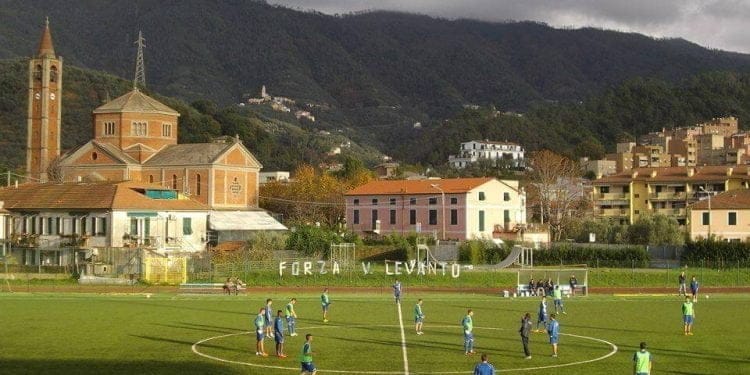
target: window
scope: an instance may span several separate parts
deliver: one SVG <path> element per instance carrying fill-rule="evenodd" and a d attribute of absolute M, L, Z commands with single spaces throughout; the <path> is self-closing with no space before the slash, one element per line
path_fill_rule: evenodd
<path fill-rule="evenodd" d="M 509 223 L 510 221 L 510 212 L 509 210 L 505 210 L 503 211 L 504 217 L 504 223 Z"/>
<path fill-rule="evenodd" d="M 410 199 L 410 205 L 416 205 L 417 203 L 417 199 L 413 197 L 411 198 Z"/>
<path fill-rule="evenodd" d="M 437 198 L 432 197 L 434 198 L 429 198 L 429 205 L 436 205 L 437 203 Z"/>
<path fill-rule="evenodd" d="M 182 221 L 183 225 L 183 235 L 190 235 L 193 233 L 192 228 L 192 222 L 191 218 L 187 217 L 185 219 L 184 217 Z"/>
<path fill-rule="evenodd" d="M 709 212 L 703 212 L 702 215 L 702 225 L 710 225 L 710 216 Z"/>
<path fill-rule="evenodd" d="M 59 217 L 55 219 L 55 229 L 56 229 L 55 233 L 59 235 L 63 233 L 63 231 L 62 218 L 59 218 Z"/>
<path fill-rule="evenodd" d="M 136 218 L 131 218 L 130 221 L 130 236 L 134 236 L 138 235 L 138 219 Z"/>
<path fill-rule="evenodd" d="M 196 190 L 196 195 L 199 196 L 201 195 L 201 176 L 202 175 L 198 174 L 196 176 L 196 187 L 195 192 Z"/>
<path fill-rule="evenodd" d="M 450 212 L 450 225 L 458 225 L 458 210 L 456 209 L 451 209 Z"/>
<path fill-rule="evenodd" d="M 171 137 L 172 135 L 172 124 L 168 123 L 163 123 L 162 126 L 162 137 Z"/>
<path fill-rule="evenodd" d="M 450 204 L 453 205 L 457 205 L 458 203 L 458 198 L 454 197 L 451 197 L 450 200 Z"/>
<path fill-rule="evenodd" d="M 88 224 L 87 218 L 84 217 L 80 219 L 81 234 L 85 236 L 88 232 L 87 224 Z"/>
<path fill-rule="evenodd" d="M 391 209 L 390 212 L 389 224 L 394 225 L 396 224 L 396 210 Z"/>
<path fill-rule="evenodd" d="M 605 194 L 609 193 L 609 186 L 601 186 L 600 188 L 600 192 L 601 194 Z"/>
<path fill-rule="evenodd" d="M 172 179 L 172 189 L 177 189 L 177 176 L 173 174 Z"/>
<path fill-rule="evenodd" d="M 153 175 L 149 175 L 149 179 L 148 177 L 149 183 L 153 183 L 154 182 L 154 178 Z"/>
<path fill-rule="evenodd" d="M 353 199 L 353 204 L 354 206 L 358 206 L 360 202 L 360 200 L 358 199 Z"/>
<path fill-rule="evenodd" d="M 417 219 L 416 210 L 410 210 L 410 225 L 416 225 L 417 221 Z"/>
<path fill-rule="evenodd" d="M 485 194 L 484 192 L 480 192 L 479 191 L 478 196 L 479 201 L 484 201 L 485 199 Z"/>
<path fill-rule="evenodd" d="M 371 210 L 371 227 L 374 229 L 376 229 L 376 223 L 378 220 L 378 211 L 376 210 Z"/>
<path fill-rule="evenodd" d="M 624 185 L 622 189 L 623 193 L 629 193 L 630 189 L 630 186 L 628 185 Z"/>
<path fill-rule="evenodd" d="M 107 218 L 103 217 L 99 217 L 101 218 L 97 218 L 96 233 L 94 234 L 98 236 L 102 236 L 106 235 L 107 231 Z"/>
<path fill-rule="evenodd" d="M 728 225 L 733 226 L 737 225 L 737 213 L 735 212 L 729 212 L 728 215 Z"/>
<path fill-rule="evenodd" d="M 396 198 L 390 198 L 389 200 L 389 204 L 392 205 L 396 205 Z"/>
<path fill-rule="evenodd" d="M 53 82 L 57 82 L 58 74 L 58 70 L 56 66 L 51 66 L 50 71 L 50 82 L 55 83 Z"/>
<path fill-rule="evenodd" d="M 485 230 L 485 212 L 482 210 L 480 210 L 478 214 L 479 214 L 479 218 L 478 216 L 479 221 L 479 225 L 478 229 L 481 233 L 482 232 Z"/>
<path fill-rule="evenodd" d="M 50 235 L 54 233 L 54 218 L 50 217 L 48 217 L 47 220 L 47 224 L 45 230 L 45 234 Z"/>
<path fill-rule="evenodd" d="M 143 121 L 133 121 L 131 127 L 131 135 L 136 136 L 146 136 L 148 132 L 147 129 L 147 122 Z"/>
<path fill-rule="evenodd" d="M 429 225 L 437 225 L 437 210 L 429 210 Z"/>
<path fill-rule="evenodd" d="M 103 135 L 109 136 L 110 135 L 115 135 L 116 130 L 115 126 L 115 122 L 111 121 L 107 121 L 103 123 Z"/>
<path fill-rule="evenodd" d="M 373 206 L 377 206 L 378 204 L 378 199 L 372 199 L 372 201 L 371 201 Z"/>
<path fill-rule="evenodd" d="M 511 200 L 510 195 L 510 193 L 508 192 L 504 192 L 503 195 L 503 200 L 505 201 L 509 201 Z"/>
<path fill-rule="evenodd" d="M 359 210 L 354 210 L 353 213 L 353 224 L 358 224 L 360 223 L 360 219 Z"/>
<path fill-rule="evenodd" d="M 143 219 L 143 229 L 144 237 L 149 237 L 150 235 L 150 231 L 151 225 L 149 216 Z M 188 234 L 192 234 L 192 228 L 189 223 L 188 226 L 190 233 L 186 233 Z M 183 219 L 183 232 L 185 229 L 185 219 Z M 191 218 L 187 218 L 188 221 Z"/>

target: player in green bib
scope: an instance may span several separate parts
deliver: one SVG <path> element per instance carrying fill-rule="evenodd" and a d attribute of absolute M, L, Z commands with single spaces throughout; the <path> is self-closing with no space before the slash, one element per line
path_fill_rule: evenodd
<path fill-rule="evenodd" d="M 555 285 L 553 292 L 553 296 L 555 311 L 556 315 L 558 312 L 558 310 L 564 314 L 568 314 L 564 311 L 562 296 L 562 292 L 559 287 L 559 285 Z"/>
<path fill-rule="evenodd" d="M 687 296 L 682 306 L 682 310 L 684 327 L 684 335 L 693 335 L 692 329 L 694 318 L 694 309 L 693 302 L 690 296 Z"/>
<path fill-rule="evenodd" d="M 289 332 L 289 336 L 297 336 L 296 329 L 296 320 L 297 316 L 293 306 L 296 302 L 296 298 L 292 298 L 285 308 L 285 316 L 287 323 L 287 327 Z"/>
<path fill-rule="evenodd" d="M 331 303 L 328 294 L 328 288 L 325 288 L 321 296 L 321 303 L 323 314 L 323 322 L 328 322 L 327 315 L 328 315 L 329 307 Z"/>
<path fill-rule="evenodd" d="M 415 329 L 417 335 L 423 335 L 422 326 L 423 324 L 424 314 L 422 310 L 422 306 L 423 300 L 421 299 L 420 298 L 414 308 Z"/>
<path fill-rule="evenodd" d="M 646 349 L 646 343 L 641 341 L 640 346 L 640 351 L 636 352 L 633 357 L 634 367 L 634 371 L 633 371 L 635 375 L 648 375 L 651 373 L 652 365 L 652 355 Z"/>
<path fill-rule="evenodd" d="M 301 375 L 307 374 L 312 375 L 316 374 L 317 370 L 313 362 L 312 354 L 313 355 L 311 344 L 313 339 L 312 334 L 306 334 L 306 341 L 302 348 L 300 356 L 301 370 Z"/>

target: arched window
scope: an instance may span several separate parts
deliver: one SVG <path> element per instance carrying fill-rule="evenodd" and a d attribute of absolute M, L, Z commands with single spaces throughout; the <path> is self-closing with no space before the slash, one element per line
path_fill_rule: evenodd
<path fill-rule="evenodd" d="M 34 73 L 33 75 L 35 80 L 41 81 L 42 77 L 42 66 L 40 65 L 36 65 L 35 68 Z"/>
<path fill-rule="evenodd" d="M 201 195 L 201 176 L 202 175 L 198 174 L 196 176 L 196 187 L 195 192 L 196 190 L 196 195 L 199 196 Z"/>
<path fill-rule="evenodd" d="M 149 179 L 148 177 L 149 183 L 153 183 L 154 182 L 154 178 L 153 175 L 149 175 Z"/>
<path fill-rule="evenodd" d="M 177 189 L 177 176 L 173 174 L 172 179 L 172 189 Z"/>
<path fill-rule="evenodd" d="M 51 66 L 50 71 L 50 82 L 57 82 L 58 70 L 56 66 Z"/>

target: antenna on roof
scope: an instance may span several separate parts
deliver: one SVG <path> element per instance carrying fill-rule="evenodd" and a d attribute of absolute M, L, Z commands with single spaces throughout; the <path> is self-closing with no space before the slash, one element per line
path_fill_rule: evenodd
<path fill-rule="evenodd" d="M 142 37 L 142 33 L 139 29 L 138 39 L 134 42 L 137 46 L 137 53 L 135 70 L 135 74 L 133 84 L 133 89 L 138 89 L 139 83 L 141 87 L 146 87 L 145 78 L 145 69 L 143 55 L 143 49 L 145 46 L 144 41 L 146 40 Z"/>

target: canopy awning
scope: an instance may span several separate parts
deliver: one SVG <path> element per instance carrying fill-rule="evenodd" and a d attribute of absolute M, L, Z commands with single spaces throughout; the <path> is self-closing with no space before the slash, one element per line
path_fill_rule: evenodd
<path fill-rule="evenodd" d="M 211 230 L 226 231 L 250 231 L 273 230 L 287 230 L 287 228 L 276 220 L 265 211 L 209 211 L 209 226 Z"/>

